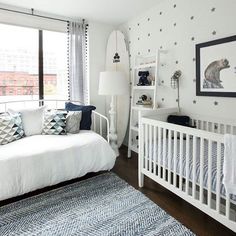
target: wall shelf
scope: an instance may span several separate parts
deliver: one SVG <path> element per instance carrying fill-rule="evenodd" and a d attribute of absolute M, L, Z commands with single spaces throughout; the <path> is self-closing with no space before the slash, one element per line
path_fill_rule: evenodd
<path fill-rule="evenodd" d="M 135 85 L 134 87 L 133 85 L 133 89 L 138 90 L 154 90 L 155 88 L 155 86 L 139 86 Z"/>
<path fill-rule="evenodd" d="M 156 62 L 154 63 L 149 63 L 136 66 L 133 68 L 140 70 L 138 69 L 143 69 L 147 68 L 156 67 Z"/>
<path fill-rule="evenodd" d="M 132 156 L 131 155 L 131 150 L 138 153 L 138 147 L 137 143 L 139 134 L 139 130 L 136 125 L 138 121 L 138 116 L 141 111 L 151 111 L 157 108 L 156 96 L 156 92 L 158 85 L 158 70 L 157 72 L 158 66 L 158 53 L 151 55 L 139 55 L 135 57 L 134 65 L 134 69 L 132 75 L 132 84 L 131 101 L 130 124 L 129 134 L 128 157 Z M 139 79 L 138 72 L 142 70 L 150 71 L 149 72 L 151 80 L 154 85 L 141 86 L 137 86 Z M 146 95 L 151 98 L 152 102 L 152 106 L 136 105 L 136 101 L 137 102 L 141 95 Z"/>
<path fill-rule="evenodd" d="M 135 110 L 153 110 L 153 107 L 144 107 L 140 105 L 141 106 L 136 105 L 138 106 L 132 106 L 132 109 Z"/>

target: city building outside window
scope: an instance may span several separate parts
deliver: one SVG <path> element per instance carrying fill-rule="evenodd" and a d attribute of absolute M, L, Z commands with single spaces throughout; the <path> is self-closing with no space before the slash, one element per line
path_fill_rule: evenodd
<path fill-rule="evenodd" d="M 67 61 L 67 34 L 65 33 L 50 31 L 41 31 L 41 40 L 39 37 L 39 30 L 30 28 L 8 25 L 4 24 L 0 24 L 0 33 L 1 31 L 0 43 L 0 101 L 21 100 L 26 100 L 39 99 L 39 93 L 41 90 L 42 96 L 46 99 L 62 99 L 66 100 L 68 97 Z M 39 83 L 39 72 L 40 68 L 39 57 L 39 48 L 40 42 L 42 46 L 43 64 L 42 63 L 43 76 L 42 78 L 43 82 Z M 44 88 L 40 90 L 40 86 Z"/>

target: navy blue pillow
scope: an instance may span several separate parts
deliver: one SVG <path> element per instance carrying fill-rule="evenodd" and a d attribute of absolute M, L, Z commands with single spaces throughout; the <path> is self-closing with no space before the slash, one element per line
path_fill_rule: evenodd
<path fill-rule="evenodd" d="M 91 113 L 92 115 L 92 110 L 94 110 L 97 108 L 94 106 L 90 106 L 92 105 L 87 106 L 74 104 L 70 102 L 66 102 L 68 103 L 65 103 L 65 109 L 68 111 L 82 111 L 82 118 L 80 124 L 80 129 L 83 130 L 90 130 L 91 128 L 92 120 Z"/>

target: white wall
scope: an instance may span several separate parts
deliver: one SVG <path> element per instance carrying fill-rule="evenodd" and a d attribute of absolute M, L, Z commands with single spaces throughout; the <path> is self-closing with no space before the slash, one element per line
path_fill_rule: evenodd
<path fill-rule="evenodd" d="M 101 114 L 105 114 L 105 96 L 98 95 L 99 75 L 100 72 L 105 70 L 105 65 L 106 51 L 107 41 L 110 33 L 114 30 L 114 26 L 95 22 L 89 22 L 89 67 L 90 89 L 90 104 L 94 105 L 97 107 L 97 111 L 103 113 Z"/>
<path fill-rule="evenodd" d="M 161 80 L 164 80 L 164 86 L 158 88 L 158 97 L 157 102 L 164 107 L 177 105 L 176 101 L 177 95 L 176 91 L 170 88 L 170 78 L 175 70 L 180 69 L 183 73 L 180 85 L 180 104 L 182 111 L 227 118 L 236 119 L 236 98 L 208 97 L 202 97 L 196 96 L 195 53 L 195 44 L 235 35 L 236 31 L 235 24 L 236 20 L 235 16 L 236 0 L 230 0 L 164 0 L 154 8 L 121 26 L 120 27 L 127 36 L 130 43 L 130 53 L 131 67 L 133 66 L 134 58 L 138 53 L 142 54 L 155 53 L 158 48 L 168 49 L 169 53 L 166 59 L 167 65 L 160 69 L 160 74 Z M 231 68 L 235 71 L 236 62 L 231 62 Z M 214 104 L 218 101 L 218 105 Z"/>

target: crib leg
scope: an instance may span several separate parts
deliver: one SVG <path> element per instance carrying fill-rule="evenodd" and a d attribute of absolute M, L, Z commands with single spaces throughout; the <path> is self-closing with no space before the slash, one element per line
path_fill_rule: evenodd
<path fill-rule="evenodd" d="M 144 185 L 144 173 L 143 175 L 140 171 L 139 173 L 138 176 L 139 174 L 138 179 L 138 183 L 140 188 L 142 188 Z"/>

